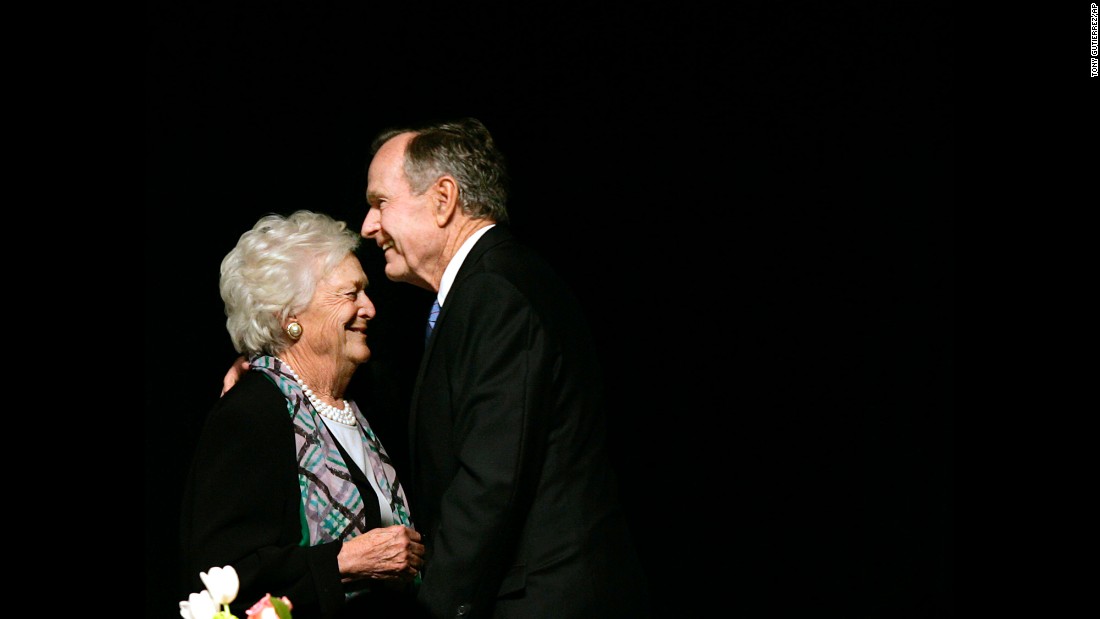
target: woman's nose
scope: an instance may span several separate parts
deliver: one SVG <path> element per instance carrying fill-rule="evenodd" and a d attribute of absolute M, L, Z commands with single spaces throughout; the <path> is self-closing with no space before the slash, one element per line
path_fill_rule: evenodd
<path fill-rule="evenodd" d="M 376 314 L 376 308 L 368 295 L 363 291 L 363 302 L 359 309 L 359 314 L 369 320 L 373 318 Z"/>

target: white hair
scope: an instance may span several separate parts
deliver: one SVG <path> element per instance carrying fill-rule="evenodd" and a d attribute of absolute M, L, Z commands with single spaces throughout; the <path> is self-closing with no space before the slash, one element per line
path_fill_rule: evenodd
<path fill-rule="evenodd" d="M 264 216 L 248 231 L 242 234 L 237 244 L 221 262 L 220 293 L 225 305 L 226 325 L 235 349 L 241 354 L 279 354 L 292 343 L 282 327 L 286 318 L 305 309 L 311 300 L 317 285 L 328 273 L 359 246 L 360 236 L 347 228 L 346 222 L 336 221 L 327 215 L 299 209 L 288 217 L 272 214 Z"/>

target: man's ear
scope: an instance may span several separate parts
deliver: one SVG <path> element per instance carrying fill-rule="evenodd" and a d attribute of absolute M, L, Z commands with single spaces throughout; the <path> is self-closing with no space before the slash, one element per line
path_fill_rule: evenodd
<path fill-rule="evenodd" d="M 443 227 L 455 216 L 458 207 L 459 189 L 456 179 L 449 175 L 445 175 L 437 179 L 430 190 L 434 200 L 434 215 L 438 226 Z"/>

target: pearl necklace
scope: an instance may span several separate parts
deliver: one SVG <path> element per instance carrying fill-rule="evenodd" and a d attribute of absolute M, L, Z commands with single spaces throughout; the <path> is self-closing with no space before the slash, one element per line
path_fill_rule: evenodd
<path fill-rule="evenodd" d="M 356 419 L 350 408 L 349 404 L 346 400 L 342 400 L 343 405 L 343 409 L 339 409 L 323 402 L 318 398 L 308 386 L 296 373 L 291 366 L 281 359 L 276 357 L 286 368 L 291 377 L 299 384 L 302 390 L 320 415 L 330 420 L 352 426 L 357 424 Z"/>

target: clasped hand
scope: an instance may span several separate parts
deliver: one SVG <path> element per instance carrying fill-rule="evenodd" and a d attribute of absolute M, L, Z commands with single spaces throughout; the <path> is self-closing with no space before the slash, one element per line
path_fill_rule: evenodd
<path fill-rule="evenodd" d="M 425 549 L 418 532 L 402 525 L 393 525 L 388 527 L 372 529 L 363 534 L 344 542 L 338 557 L 339 566 L 343 581 L 362 579 L 383 580 L 407 580 L 413 578 L 423 566 Z"/>

